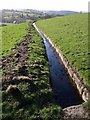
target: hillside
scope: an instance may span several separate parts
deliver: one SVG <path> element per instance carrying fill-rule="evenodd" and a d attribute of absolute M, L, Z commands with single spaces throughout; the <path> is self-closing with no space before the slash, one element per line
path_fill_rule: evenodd
<path fill-rule="evenodd" d="M 73 118 L 71 117 L 77 118 L 77 116 L 82 117 L 88 118 L 87 111 L 85 111 L 84 112 L 82 104 L 77 110 L 77 107 L 73 105 L 74 109 L 74 111 L 72 107 L 68 109 L 68 108 L 64 109 L 64 110 L 58 105 L 56 105 L 54 92 L 51 87 L 52 87 L 50 77 L 50 69 L 48 63 L 48 61 L 45 48 L 44 43 L 41 37 L 32 25 L 32 23 L 24 23 L 20 24 L 10 25 L 3 27 L 2 31 L 3 37 L 2 36 L 3 49 L 2 54 L 3 54 L 2 58 L 0 62 L 1 63 L 2 77 L 1 75 L 2 81 L 2 91 L 0 91 L 0 95 L 2 96 L 2 100 L 0 104 L 2 110 L 0 114 L 0 119 L 2 116 L 2 120 L 62 120 L 68 118 Z M 85 107 L 89 109 L 90 111 L 90 104 L 86 103 L 85 102 Z M 76 112 L 77 113 L 78 110 L 78 114 L 73 114 Z M 80 115 L 79 113 L 83 112 Z M 62 18 L 57 18 L 60 19 Z"/>
<path fill-rule="evenodd" d="M 88 30 L 88 14 L 77 14 L 75 15 L 71 15 L 62 17 L 50 18 L 52 19 L 43 20 L 39 21 L 36 23 L 41 30 L 48 36 L 52 39 L 53 43 L 56 44 L 56 45 L 68 59 L 71 65 L 76 69 L 79 74 L 83 79 L 85 83 L 85 84 L 90 85 L 90 80 L 88 78 L 88 69 L 89 71 L 88 62 Z"/>

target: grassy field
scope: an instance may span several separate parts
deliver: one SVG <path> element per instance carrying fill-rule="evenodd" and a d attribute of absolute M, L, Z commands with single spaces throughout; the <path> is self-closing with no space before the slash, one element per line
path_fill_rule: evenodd
<path fill-rule="evenodd" d="M 52 39 L 53 43 L 56 44 L 56 45 L 68 59 L 70 63 L 76 69 L 79 74 L 84 80 L 84 82 L 88 85 L 90 85 L 90 80 L 88 78 L 88 68 L 89 70 L 88 61 L 88 14 L 77 14 L 75 15 L 71 15 L 62 17 L 58 17 L 50 19 L 44 20 L 39 21 L 36 23 L 41 30 L 48 36 Z"/>
<path fill-rule="evenodd" d="M 17 24 L 16 26 L 16 24 L 3 27 L 2 28 L 2 54 L 3 56 L 7 54 L 11 54 L 10 53 L 11 48 L 15 47 L 15 45 L 16 43 L 21 41 L 26 34 L 27 32 L 27 27 L 28 23 L 24 23 L 20 24 Z"/>
<path fill-rule="evenodd" d="M 3 57 L 4 59 L 4 63 L 2 60 L 3 71 L 4 71 L 2 76 L 3 80 L 2 93 L 2 102 L 1 104 L 3 112 L 2 115 L 2 120 L 41 120 L 39 119 L 46 120 L 50 120 L 48 119 L 55 120 L 62 120 L 62 111 L 61 107 L 55 104 L 54 95 L 54 94 L 51 88 L 50 81 L 50 73 L 48 64 L 48 60 L 47 58 L 45 49 L 44 44 L 42 39 L 38 34 L 34 27 L 30 25 L 29 28 L 30 29 L 27 34 L 24 41 L 21 42 L 21 44 L 17 44 L 17 45 L 14 50 L 14 53 L 10 54 L 8 57 L 8 58 Z M 15 88 L 17 88 L 18 92 L 13 91 L 13 89 L 7 89 L 11 84 L 15 85 Z M 14 84 L 12 79 L 18 76 L 19 78 L 21 75 L 22 79 L 21 80 L 17 79 L 14 79 Z M 13 30 L 16 31 L 19 25 L 17 26 L 16 24 L 17 27 L 13 27 Z M 11 46 L 10 43 L 11 42 L 8 42 L 8 46 Z M 28 80 L 23 78 L 28 77 Z M 27 23 L 25 27 L 24 25 L 24 29 L 25 29 L 27 25 Z M 21 34 L 22 33 L 18 32 L 18 37 L 20 33 Z M 23 63 L 24 65 L 24 70 L 23 67 Z M 14 35 L 12 34 L 11 34 L 12 36 Z M 7 54 L 7 53 L 8 52 L 4 53 Z M 23 58 L 24 62 L 22 60 Z M 22 55 L 23 53 L 23 57 Z M 5 66 L 4 64 L 5 62 Z M 11 68 L 12 66 L 12 70 Z"/>

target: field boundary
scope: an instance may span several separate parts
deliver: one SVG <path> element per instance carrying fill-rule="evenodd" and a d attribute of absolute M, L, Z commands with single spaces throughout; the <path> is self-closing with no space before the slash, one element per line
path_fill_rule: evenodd
<path fill-rule="evenodd" d="M 63 55 L 61 51 L 62 50 L 59 50 L 49 37 L 40 30 L 41 29 L 37 27 L 35 23 L 33 23 L 33 25 L 35 28 L 39 33 L 42 37 L 43 38 L 45 39 L 46 38 L 51 45 L 54 50 L 57 54 L 59 59 L 61 60 L 65 67 L 72 80 L 73 84 L 75 84 L 75 85 L 78 90 L 80 95 L 85 102 L 89 100 L 90 98 L 90 93 L 88 88 L 83 81 L 83 79 L 81 79 L 77 72 L 70 64 L 67 58 L 65 58 L 67 57 Z"/>

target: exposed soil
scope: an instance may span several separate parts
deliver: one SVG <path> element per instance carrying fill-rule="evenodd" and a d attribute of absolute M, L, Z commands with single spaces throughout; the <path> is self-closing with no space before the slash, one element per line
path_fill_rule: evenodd
<path fill-rule="evenodd" d="M 2 78 L 2 83 L 3 89 L 6 89 L 9 84 L 13 84 L 23 79 L 28 79 L 26 78 L 30 79 L 31 77 L 30 73 L 28 73 L 27 69 L 30 64 L 30 61 L 28 61 L 28 52 L 30 48 L 29 46 L 28 46 L 31 41 L 31 37 L 32 36 L 28 35 L 24 37 L 24 40 L 17 44 L 15 48 L 12 48 L 11 53 L 10 55 L 2 57 L 2 69 L 3 73 Z M 27 78 L 24 77 L 28 76 L 27 77 Z M 19 79 L 18 77 L 19 75 Z M 23 77 L 20 77 L 21 76 Z"/>

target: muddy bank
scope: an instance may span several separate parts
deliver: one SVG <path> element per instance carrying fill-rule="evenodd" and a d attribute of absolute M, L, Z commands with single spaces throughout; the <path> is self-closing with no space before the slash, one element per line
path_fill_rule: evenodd
<path fill-rule="evenodd" d="M 11 54 L 6 56 L 2 57 L 2 72 L 3 70 L 2 79 L 2 85 L 3 89 L 6 89 L 7 86 L 12 83 L 14 84 L 14 80 L 15 82 L 14 78 L 17 76 L 26 76 L 28 75 L 30 77 L 28 73 L 27 69 L 30 63 L 29 64 L 28 58 L 28 54 L 29 48 L 28 44 L 29 44 L 31 40 L 31 36 L 29 35 L 28 35 L 24 37 L 24 40 L 17 44 L 16 47 L 11 49 Z"/>

